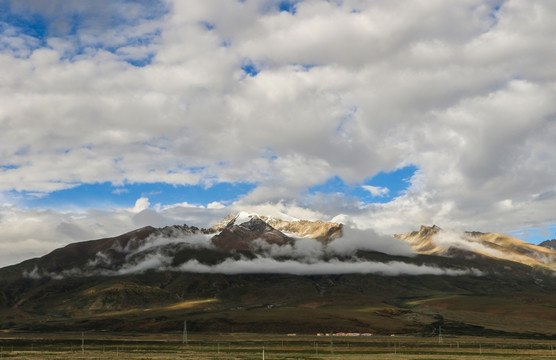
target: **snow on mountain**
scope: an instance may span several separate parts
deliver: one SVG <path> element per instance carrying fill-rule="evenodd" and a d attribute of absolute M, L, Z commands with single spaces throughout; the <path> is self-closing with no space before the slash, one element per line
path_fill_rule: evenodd
<path fill-rule="evenodd" d="M 536 266 L 556 271 L 556 251 L 548 246 L 544 247 L 531 244 L 503 234 L 495 233 L 485 233 L 469 231 L 465 232 L 450 230 L 444 230 L 434 224 L 433 226 L 422 226 L 418 231 L 394 236 L 410 245 L 412 251 L 418 254 L 447 256 L 449 257 L 478 255 L 493 258 L 513 261 L 530 266 Z M 291 239 L 307 238 L 317 240 L 323 244 L 327 244 L 336 239 L 340 239 L 345 234 L 342 223 L 333 222 L 298 220 L 291 221 L 268 216 L 245 212 L 241 212 L 234 215 L 230 215 L 211 229 L 219 232 L 231 225 L 240 225 L 257 219 L 266 223 L 274 230 Z M 274 235 L 274 243 L 290 243 L 290 241 L 280 240 Z M 241 246 L 236 240 L 235 244 L 243 250 L 247 245 L 244 240 Z M 378 240 L 369 238 L 365 240 L 370 242 Z M 225 248 L 234 247 L 230 242 Z M 221 246 L 225 241 L 219 238 Z"/>
<path fill-rule="evenodd" d="M 342 236 L 342 232 L 343 224 L 332 222 L 301 220 L 293 218 L 284 219 L 273 216 L 262 215 L 246 212 L 241 212 L 237 214 L 231 214 L 224 218 L 217 224 L 209 229 L 213 232 L 222 232 L 227 226 L 236 225 L 240 225 L 248 222 L 254 218 L 260 219 L 275 229 L 291 237 L 315 239 L 325 243 Z"/>

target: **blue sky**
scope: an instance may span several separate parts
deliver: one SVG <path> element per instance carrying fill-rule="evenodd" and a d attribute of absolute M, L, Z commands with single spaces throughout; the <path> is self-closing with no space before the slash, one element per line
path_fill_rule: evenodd
<path fill-rule="evenodd" d="M 336 176 L 332 177 L 324 183 L 309 188 L 309 194 L 315 194 L 319 193 L 326 194 L 338 194 L 344 197 L 351 197 L 356 199 L 364 205 L 372 203 L 386 203 L 391 201 L 395 198 L 402 195 L 408 189 L 411 184 L 411 178 L 418 169 L 414 166 L 407 166 L 400 169 L 389 172 L 381 172 L 371 178 L 365 179 L 362 183 L 346 184 L 340 177 Z M 363 186 L 372 186 L 378 188 L 383 189 L 382 193 L 374 194 L 368 190 Z"/>
<path fill-rule="evenodd" d="M 517 231 L 509 232 L 508 235 L 530 242 L 534 244 L 538 244 L 546 240 L 556 239 L 556 226 L 547 226 L 540 229 L 538 228 L 534 228 Z"/>
<path fill-rule="evenodd" d="M 75 210 L 91 208 L 124 208 L 133 207 L 138 198 L 145 197 L 154 205 L 166 206 L 186 202 L 192 205 L 205 206 L 218 201 L 223 204 L 230 204 L 246 194 L 256 186 L 255 184 L 241 183 L 218 183 L 208 187 L 201 185 L 174 185 L 160 182 L 158 183 L 142 183 L 119 185 L 114 185 L 110 183 L 103 183 L 83 184 L 69 189 L 59 190 L 45 194 L 13 193 L 12 196 L 22 196 L 21 202 L 24 206 L 32 208 L 53 208 L 61 210 Z"/>
<path fill-rule="evenodd" d="M 160 34 L 158 28 L 154 27 L 144 28 L 146 22 L 159 20 L 169 11 L 163 1 L 133 1 L 129 0 L 119 1 L 98 1 L 94 3 L 74 1 L 66 2 L 55 1 L 47 3 L 39 1 L 3 1 L 0 5 L 0 21 L 5 31 L 16 32 L 18 37 L 35 40 L 29 50 L 52 47 L 52 39 L 60 39 L 71 42 L 71 47 L 65 47 L 61 59 L 74 60 L 88 52 L 102 50 L 117 54 L 118 50 L 126 47 L 149 46 Z M 154 54 L 148 51 L 138 56 L 123 56 L 122 59 L 135 66 L 144 66 L 150 63 Z M 106 37 L 106 32 L 110 32 L 110 38 Z M 28 52 L 18 56 L 28 56 Z M 126 34 L 120 34 L 124 30 Z"/>
<path fill-rule="evenodd" d="M 239 210 L 263 211 L 303 218 L 329 220 L 341 215 L 351 226 L 386 234 L 416 230 L 421 224 L 468 230 L 508 233 L 533 243 L 556 236 L 555 102 L 556 95 L 553 46 L 556 10 L 544 1 L 473 1 L 462 3 L 431 3 L 427 0 L 378 2 L 249 0 L 243 1 L 139 1 L 15 0 L 0 2 L 0 66 L 4 70 L 0 87 L 0 220 L 0 248 L 24 258 L 32 248 L 47 250 L 80 237 L 93 238 L 119 234 L 152 221 L 156 226 L 182 222 L 203 226 Z"/>
<path fill-rule="evenodd" d="M 206 206 L 212 203 L 217 202 L 228 205 L 246 195 L 255 188 L 258 184 L 236 182 L 232 183 L 223 182 L 210 185 L 174 185 L 161 182 L 157 183 L 140 183 L 117 185 L 110 183 L 101 183 L 83 184 L 70 188 L 47 193 L 11 192 L 12 198 L 19 198 L 20 203 L 26 207 L 33 208 L 53 208 L 66 211 L 74 209 L 132 207 L 138 198 L 145 197 L 153 204 L 164 206 L 185 202 L 197 206 Z M 409 166 L 390 172 L 381 172 L 375 176 L 360 183 L 347 185 L 339 176 L 334 176 L 322 184 L 310 187 L 307 191 L 311 194 L 336 194 L 344 197 L 353 198 L 365 205 L 372 203 L 386 203 L 403 194 L 411 184 L 410 180 L 417 168 L 413 166 Z M 374 195 L 362 186 L 367 185 L 387 189 L 385 194 Z"/>

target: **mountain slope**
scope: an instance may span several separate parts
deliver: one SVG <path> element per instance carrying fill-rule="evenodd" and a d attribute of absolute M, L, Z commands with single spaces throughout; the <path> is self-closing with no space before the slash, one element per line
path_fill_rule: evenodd
<path fill-rule="evenodd" d="M 286 235 L 275 227 L 287 226 L 271 218 L 235 215 L 218 229 L 201 229 L 184 225 L 158 229 L 147 227 L 117 237 L 71 244 L 42 257 L 0 269 L 0 327 L 15 330 L 57 331 L 62 330 L 178 331 L 186 318 L 191 331 L 320 332 L 331 330 L 385 333 L 414 333 L 431 334 L 440 324 L 447 334 L 543 336 L 556 336 L 556 309 L 553 305 L 556 286 L 554 272 L 547 267 L 531 266 L 477 252 L 446 250 L 443 254 L 397 255 L 378 251 L 367 243 L 385 240 L 370 233 L 356 233 L 366 239 L 352 239 L 349 233 L 337 238 L 338 224 L 294 221 Z M 418 233 L 405 237 L 419 245 L 440 247 L 431 236 L 441 231 L 435 228 L 423 228 Z M 501 248 L 515 244 L 485 237 Z M 420 233 L 422 242 L 418 244 L 416 236 Z M 328 234 L 321 238 L 313 234 Z"/>
<path fill-rule="evenodd" d="M 300 220 L 286 220 L 268 216 L 252 214 L 244 212 L 236 214 L 230 214 L 217 224 L 208 230 L 212 233 L 220 232 L 232 225 L 238 225 L 242 223 L 248 222 L 252 219 L 259 219 L 263 221 L 273 228 L 291 237 L 306 238 L 315 239 L 322 242 L 329 242 L 336 238 L 341 237 L 343 225 L 332 222 Z"/>
<path fill-rule="evenodd" d="M 224 251 L 239 250 L 249 251 L 253 249 L 253 242 L 258 239 L 263 241 L 270 245 L 277 245 L 281 246 L 294 243 L 294 239 L 275 229 L 258 217 L 253 217 L 248 221 L 238 225 L 234 223 L 228 224 L 222 231 L 211 239 L 212 243 L 219 249 Z"/>
<path fill-rule="evenodd" d="M 409 243 L 414 251 L 421 254 L 452 256 L 462 255 L 463 253 L 480 255 L 493 258 L 509 260 L 521 263 L 530 266 L 535 266 L 545 268 L 552 270 L 556 270 L 556 251 L 543 247 L 527 243 L 509 236 L 495 233 L 465 232 L 446 231 L 435 225 L 431 227 L 423 226 L 417 231 L 395 236 Z"/>

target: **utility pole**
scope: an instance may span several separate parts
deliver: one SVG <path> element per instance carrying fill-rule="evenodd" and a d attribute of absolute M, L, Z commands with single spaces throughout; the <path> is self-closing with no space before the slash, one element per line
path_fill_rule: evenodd
<path fill-rule="evenodd" d="M 441 326 L 439 326 L 439 335 L 438 342 L 439 344 L 443 343 L 442 332 Z"/>
<path fill-rule="evenodd" d="M 82 355 L 84 352 L 84 332 L 82 332 L 82 341 L 81 345 L 82 351 Z"/>
<path fill-rule="evenodd" d="M 330 342 L 331 350 L 331 354 L 334 354 L 333 343 L 333 333 L 331 329 L 330 334 Z"/>
<path fill-rule="evenodd" d="M 182 343 L 186 345 L 187 345 L 187 323 L 185 319 L 184 321 L 183 338 Z"/>

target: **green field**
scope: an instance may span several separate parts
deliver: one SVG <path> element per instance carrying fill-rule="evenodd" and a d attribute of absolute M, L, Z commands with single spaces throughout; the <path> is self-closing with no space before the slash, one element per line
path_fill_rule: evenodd
<path fill-rule="evenodd" d="M 438 337 L 380 336 L 361 337 L 335 336 L 331 338 L 326 336 L 306 335 L 286 336 L 288 335 L 235 333 L 226 334 L 188 333 L 187 344 L 183 344 L 183 335 L 178 333 L 144 334 L 90 333 L 64 333 L 48 334 L 3 332 L 0 336 L 0 358 L 5 359 L 180 359 L 264 359 L 274 359 L 445 359 L 556 359 L 556 341 L 523 339 L 467 337 L 443 337 L 440 342 Z"/>

